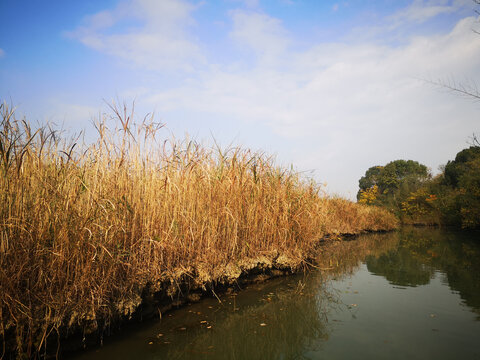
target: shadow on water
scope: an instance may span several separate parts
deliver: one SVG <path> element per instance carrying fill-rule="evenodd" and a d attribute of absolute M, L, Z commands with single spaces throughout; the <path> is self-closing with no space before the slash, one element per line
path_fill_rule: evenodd
<path fill-rule="evenodd" d="M 442 278 L 439 286 L 449 288 L 458 294 L 470 310 L 480 315 L 480 266 L 477 260 L 480 253 L 480 243 L 470 236 L 448 232 L 437 229 L 407 228 L 395 233 L 365 235 L 350 241 L 334 241 L 321 248 L 316 266 L 317 270 L 250 285 L 238 292 L 232 290 L 218 298 L 206 298 L 165 315 L 160 321 L 145 323 L 136 329 L 130 329 L 111 339 L 107 339 L 104 347 L 77 354 L 76 358 L 101 359 L 109 358 L 126 359 L 298 359 L 327 356 L 340 357 L 346 342 L 353 346 L 362 335 L 368 342 L 385 335 L 384 329 L 396 324 L 381 324 L 385 317 L 378 308 L 367 314 L 368 305 L 378 300 L 378 296 L 389 296 L 393 299 L 399 298 L 396 309 L 386 308 L 384 314 L 394 313 L 405 301 L 405 290 L 397 290 L 395 286 L 411 289 L 424 288 L 438 276 Z M 342 318 L 341 313 L 352 311 L 344 296 L 350 286 L 359 290 L 347 296 L 358 296 L 366 302 L 353 310 L 357 311 L 363 306 L 359 320 L 347 320 L 355 317 L 348 314 Z M 375 283 L 374 278 L 387 279 L 387 289 L 383 284 L 377 294 L 374 288 L 363 287 L 362 282 L 355 283 L 355 277 L 368 279 L 367 284 Z M 403 329 L 398 324 L 394 337 L 402 338 L 409 326 L 420 327 L 422 323 L 405 322 Z M 435 343 L 435 338 L 431 338 L 432 330 L 427 323 L 427 340 Z M 358 350 L 351 351 L 362 351 L 367 346 L 359 341 Z M 374 325 L 361 322 L 370 317 Z M 378 345 L 374 345 L 372 354 L 378 354 Z M 330 284 L 340 284 L 341 292 Z M 414 303 L 411 309 L 422 308 Z M 411 293 L 411 299 L 417 299 L 417 295 Z M 377 326 L 375 335 L 371 326 Z M 429 354 L 417 352 L 425 357 Z M 434 329 L 439 336 L 443 334 Z M 428 311 L 426 317 L 431 320 Z"/>

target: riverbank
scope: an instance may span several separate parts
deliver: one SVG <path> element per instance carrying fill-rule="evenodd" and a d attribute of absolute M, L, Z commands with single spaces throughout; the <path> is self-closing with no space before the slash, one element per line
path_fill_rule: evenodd
<path fill-rule="evenodd" d="M 78 354 L 72 358 L 76 360 L 184 359 L 207 360 L 316 358 L 320 359 L 387 358 L 394 353 L 400 358 L 407 358 L 417 354 L 419 358 L 453 359 L 461 352 L 461 359 L 475 359 L 479 351 L 480 315 L 479 270 L 478 258 L 480 249 L 476 235 L 442 229 L 406 227 L 394 232 L 358 236 L 352 241 L 331 241 L 323 245 L 317 269 L 245 286 L 241 290 L 217 294 L 221 303 L 213 296 L 165 314 L 160 321 L 147 321 L 124 328 L 120 333 L 105 340 L 104 345 Z"/>
<path fill-rule="evenodd" d="M 45 127 L 35 131 L 24 121 L 17 121 L 13 112 L 3 105 L 1 109 L 0 155 L 1 163 L 0 305 L 0 330 L 2 350 L 29 357 L 39 356 L 73 334 L 103 334 L 114 324 L 119 324 L 147 311 L 145 304 L 173 304 L 189 289 L 207 291 L 223 284 L 231 284 L 259 269 L 294 272 L 307 265 L 317 252 L 319 240 L 327 236 L 394 229 L 397 225 L 395 217 L 384 209 L 356 204 L 347 200 L 326 196 L 321 186 L 290 169 L 278 167 L 270 156 L 239 148 L 211 149 L 194 142 L 159 138 L 159 125 L 150 121 L 133 126 L 133 116 L 124 109 L 113 109 L 113 124 L 106 118 L 97 121 L 98 140 L 90 145 L 81 144 L 78 139 L 62 139 L 57 132 Z"/>

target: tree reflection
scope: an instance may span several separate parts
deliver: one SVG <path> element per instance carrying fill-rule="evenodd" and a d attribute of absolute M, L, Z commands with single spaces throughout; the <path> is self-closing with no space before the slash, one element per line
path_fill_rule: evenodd
<path fill-rule="evenodd" d="M 432 228 L 407 228 L 391 236 L 397 236 L 400 243 L 398 247 L 378 256 L 366 256 L 366 263 L 368 270 L 374 274 L 384 276 L 391 284 L 403 286 L 416 286 L 428 284 L 436 271 L 440 271 L 446 275 L 447 282 L 451 289 L 457 291 L 462 299 L 480 315 L 480 264 L 478 260 L 480 253 L 480 244 L 478 240 L 478 233 L 455 232 Z"/>
<path fill-rule="evenodd" d="M 391 284 L 402 286 L 409 286 L 414 287 L 420 285 L 425 285 L 429 283 L 434 271 L 431 268 L 424 266 L 424 264 L 414 257 L 411 254 L 407 249 L 401 248 L 400 249 L 386 253 L 378 257 L 368 256 L 366 259 L 367 268 L 372 274 L 384 276 Z"/>

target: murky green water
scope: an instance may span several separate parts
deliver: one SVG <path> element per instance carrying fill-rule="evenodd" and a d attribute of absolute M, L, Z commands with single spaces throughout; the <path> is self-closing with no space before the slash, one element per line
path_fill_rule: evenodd
<path fill-rule="evenodd" d="M 144 324 L 106 341 L 104 347 L 79 354 L 78 359 L 351 359 L 375 358 L 386 359 L 480 359 L 480 235 L 452 233 L 436 229 L 418 229 L 410 228 L 394 234 L 371 235 L 340 244 L 332 249 L 329 256 L 324 255 L 318 270 L 305 274 L 287 277 L 248 287 L 239 292 L 221 296 L 221 304 L 214 298 L 190 305 L 164 316 L 162 320 Z"/>

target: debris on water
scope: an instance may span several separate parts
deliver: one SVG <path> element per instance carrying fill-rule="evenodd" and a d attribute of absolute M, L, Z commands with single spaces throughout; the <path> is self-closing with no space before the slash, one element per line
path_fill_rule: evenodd
<path fill-rule="evenodd" d="M 147 344 L 152 345 L 153 345 L 153 341 L 152 343 L 151 341 Z"/>
<path fill-rule="evenodd" d="M 211 324 L 210 326 L 207 326 L 207 329 L 211 329 L 212 328 Z"/>
<path fill-rule="evenodd" d="M 263 327 L 266 326 L 268 325 L 265 323 L 262 323 L 259 325 Z"/>
<path fill-rule="evenodd" d="M 161 333 L 157 334 L 157 338 L 163 337 L 163 335 L 164 334 Z"/>
<path fill-rule="evenodd" d="M 200 321 L 201 324 L 204 324 L 208 322 L 205 320 Z"/>
<path fill-rule="evenodd" d="M 436 314 L 430 314 L 430 317 L 433 318 L 437 316 Z"/>

